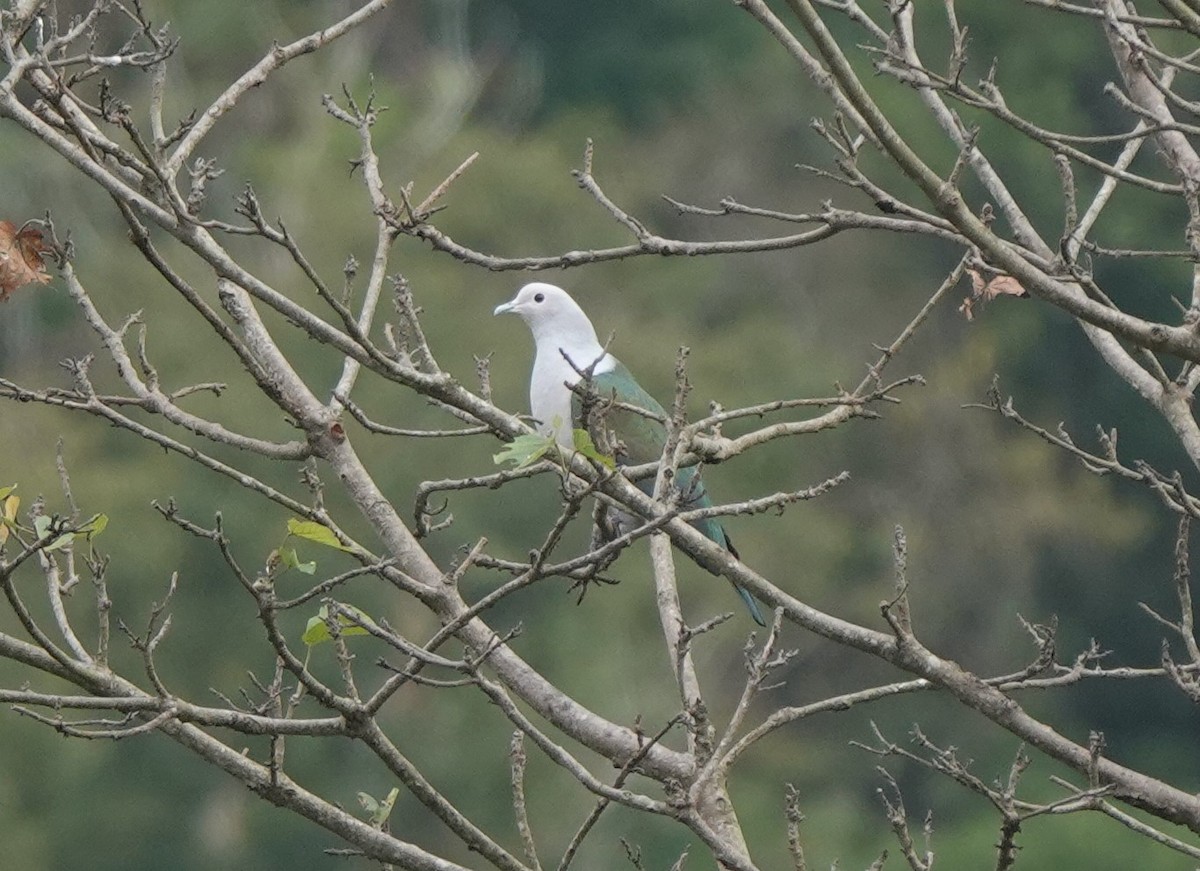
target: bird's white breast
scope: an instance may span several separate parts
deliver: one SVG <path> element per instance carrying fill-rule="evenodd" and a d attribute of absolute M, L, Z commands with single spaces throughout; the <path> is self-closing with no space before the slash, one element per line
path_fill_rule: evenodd
<path fill-rule="evenodd" d="M 553 434 L 558 442 L 565 447 L 573 447 L 571 404 L 572 394 L 571 387 L 580 381 L 581 377 L 575 369 L 585 370 L 595 362 L 595 356 L 585 359 L 577 359 L 575 354 L 570 355 L 575 367 L 568 363 L 559 347 L 548 347 L 539 343 L 533 368 L 530 389 L 530 406 L 532 416 L 539 421 L 538 430 L 546 434 Z M 592 370 L 593 374 L 602 374 L 613 370 L 617 360 L 605 352 Z"/>

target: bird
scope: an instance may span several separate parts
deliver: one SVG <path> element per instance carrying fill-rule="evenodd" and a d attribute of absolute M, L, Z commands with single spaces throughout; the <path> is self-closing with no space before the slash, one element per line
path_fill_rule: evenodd
<path fill-rule="evenodd" d="M 537 282 L 524 285 L 512 300 L 496 307 L 493 315 L 516 314 L 527 324 L 535 342 L 535 355 L 530 383 L 530 409 L 540 431 L 567 449 L 574 449 L 574 429 L 587 429 L 600 450 L 610 452 L 621 466 L 659 461 L 667 439 L 663 406 L 644 390 L 625 366 L 599 342 L 594 326 L 584 311 L 564 289 L 547 283 Z M 700 478 L 698 465 L 678 469 L 675 479 L 682 510 L 703 509 L 713 504 Z M 690 521 L 694 528 L 738 559 L 738 553 L 721 523 L 715 517 Z M 760 607 L 747 590 L 735 583 L 734 587 L 756 623 L 766 626 Z M 592 407 L 601 406 L 599 426 L 575 388 L 587 375 Z M 634 483 L 648 496 L 653 494 L 654 480 L 652 476 Z M 646 415 L 629 409 L 642 409 Z"/>

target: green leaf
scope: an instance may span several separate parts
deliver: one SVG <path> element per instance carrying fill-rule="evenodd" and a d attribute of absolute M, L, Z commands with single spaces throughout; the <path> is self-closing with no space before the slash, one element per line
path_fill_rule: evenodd
<path fill-rule="evenodd" d="M 381 802 L 364 793 L 358 793 L 359 800 L 369 815 L 368 821 L 375 829 L 381 829 L 389 817 L 400 789 L 393 787 L 387 797 Z M 366 801 L 369 800 L 370 806 Z"/>
<path fill-rule="evenodd" d="M 307 622 L 305 631 L 302 636 L 302 641 L 310 647 L 318 644 L 327 642 L 333 640 L 324 621 L 323 617 L 319 616 L 310 617 Z"/>
<path fill-rule="evenodd" d="M 16 484 L 4 487 L 0 487 L 0 501 L 4 500 L 17 488 Z"/>
<path fill-rule="evenodd" d="M 101 513 L 95 515 L 79 528 L 78 532 L 84 535 L 90 540 L 102 533 L 106 528 L 108 524 L 108 518 L 106 514 Z"/>
<path fill-rule="evenodd" d="M 289 535 L 297 537 L 339 550 L 348 552 L 352 549 L 342 544 L 328 527 L 314 521 L 303 521 L 296 518 L 290 518 L 287 523 Z"/>
<path fill-rule="evenodd" d="M 509 462 L 515 468 L 521 468 L 537 461 L 549 451 L 555 443 L 553 437 L 537 434 L 523 434 L 515 438 L 498 453 L 493 456 L 493 462 L 499 466 Z"/>
<path fill-rule="evenodd" d="M 381 830 L 390 815 L 399 792 L 399 788 L 393 788 L 384 800 L 380 801 L 364 792 L 358 792 L 357 797 L 360 804 L 368 815 L 368 821 L 373 828 Z"/>
<path fill-rule="evenodd" d="M 12 493 L 13 487 L 3 489 L 8 495 L 0 499 L 0 546 L 5 544 L 10 534 L 10 529 L 17 529 L 16 517 L 20 502 L 20 497 Z"/>
<path fill-rule="evenodd" d="M 75 533 L 69 532 L 59 536 L 52 542 L 44 548 L 44 552 L 50 552 L 58 550 L 71 543 L 75 537 Z"/>
<path fill-rule="evenodd" d="M 48 533 L 53 519 L 47 515 L 40 515 L 34 519 L 34 527 L 37 538 L 44 538 Z"/>
<path fill-rule="evenodd" d="M 324 621 L 324 613 L 311 617 L 307 622 L 305 631 L 302 636 L 302 641 L 310 647 L 318 644 L 327 642 L 333 640 Z M 320 612 L 325 612 L 326 608 L 322 608 Z"/>
<path fill-rule="evenodd" d="M 373 818 L 380 808 L 380 803 L 374 798 L 367 793 L 361 791 L 357 793 L 357 799 L 364 810 Z"/>
<path fill-rule="evenodd" d="M 307 645 L 312 646 L 333 640 L 326 622 L 329 615 L 327 606 L 322 606 L 316 616 L 309 618 L 301 640 Z M 338 614 L 338 620 L 341 627 L 340 633 L 343 637 L 357 635 L 365 635 L 369 634 L 367 630 L 351 622 L 348 616 L 344 614 Z M 364 622 L 373 622 L 369 616 L 359 609 L 352 606 L 344 605 L 343 607 Z"/>
<path fill-rule="evenodd" d="M 589 433 L 583 429 L 573 429 L 573 442 L 576 451 L 610 469 L 615 469 L 616 465 L 614 458 L 600 452 Z"/>
<path fill-rule="evenodd" d="M 286 547 L 282 547 L 277 552 L 280 561 L 286 568 L 295 569 L 303 573 L 310 575 L 314 574 L 316 569 L 316 562 L 312 561 L 301 563 L 294 548 Z"/>

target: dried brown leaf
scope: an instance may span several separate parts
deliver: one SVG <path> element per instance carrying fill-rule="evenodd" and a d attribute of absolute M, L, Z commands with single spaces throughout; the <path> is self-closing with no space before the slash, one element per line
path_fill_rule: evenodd
<path fill-rule="evenodd" d="M 47 284 L 52 278 L 45 270 L 43 255 L 52 249 L 44 240 L 42 231 L 33 227 L 25 227 L 19 230 L 12 221 L 0 221 L 0 302 L 5 301 L 15 290 L 28 284 Z"/>
<path fill-rule="evenodd" d="M 1028 293 L 1017 279 L 1009 275 L 999 275 L 987 283 L 983 290 L 983 295 L 989 300 L 1001 295 L 1010 295 L 1020 297 L 1028 297 Z"/>
<path fill-rule="evenodd" d="M 981 305 L 992 300 L 998 296 L 1006 295 L 1020 297 L 1030 296 L 1019 281 L 1010 275 L 1001 274 L 987 279 L 976 269 L 966 269 L 967 273 L 970 277 L 972 285 L 972 294 L 964 299 L 959 309 L 967 320 L 974 320 L 974 307 L 977 303 Z"/>

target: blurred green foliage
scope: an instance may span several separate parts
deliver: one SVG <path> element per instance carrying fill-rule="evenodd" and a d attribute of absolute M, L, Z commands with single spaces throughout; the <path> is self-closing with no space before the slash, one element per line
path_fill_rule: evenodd
<path fill-rule="evenodd" d="M 373 224 L 359 178 L 348 172 L 357 138 L 321 110 L 320 94 L 373 89 L 388 108 L 375 132 L 388 185 L 426 191 L 475 150 L 482 156 L 452 190 L 438 223 L 453 237 L 480 250 L 516 256 L 622 243 L 624 234 L 570 179 L 588 137 L 596 142 L 595 174 L 612 198 L 663 233 L 695 238 L 782 232 L 774 225 L 676 216 L 658 195 L 711 206 L 724 194 L 760 206 L 811 212 L 825 199 L 865 208 L 844 189 L 794 168 L 830 160 L 807 121 L 826 106 L 766 35 L 729 3 L 428 2 L 403 4 L 331 48 L 293 63 L 222 123 L 202 150 L 226 170 L 209 188 L 210 216 L 232 218 L 232 199 L 248 181 L 335 287 L 347 257 L 370 260 Z M 1184 463 L 1166 427 L 1098 361 L 1070 319 L 1035 302 L 999 301 L 968 324 L 946 302 L 891 372 L 922 372 L 930 383 L 878 420 L 777 444 L 706 472 L 711 492 L 728 500 L 810 484 L 848 468 L 850 484 L 782 516 L 730 520 L 731 533 L 751 565 L 813 605 L 873 626 L 890 583 L 891 527 L 906 526 L 917 630 L 929 646 L 987 674 L 1019 669 L 1033 654 L 1016 614 L 1041 622 L 1058 613 L 1067 656 L 1095 635 L 1117 664 L 1155 664 L 1161 631 L 1136 609 L 1140 600 L 1171 610 L 1171 524 L 1147 493 L 1089 475 L 1062 455 L 964 404 L 979 400 L 996 372 L 1030 418 L 1064 425 L 1085 443 L 1096 425 L 1120 427 L 1122 452 L 1169 469 Z M 669 396 L 676 346 L 690 345 L 694 410 L 832 392 L 835 381 L 851 385 L 934 289 L 955 255 L 928 240 L 856 235 L 786 253 L 697 260 L 634 259 L 546 277 L 569 288 L 650 392 Z M 177 619 L 159 657 L 170 688 L 214 703 L 274 669 L 247 598 L 210 547 L 164 522 L 148 503 L 175 499 L 184 515 L 207 526 L 219 510 L 240 561 L 253 571 L 285 535 L 287 518 L 192 465 L 93 420 L 32 405 L 0 407 L 1 480 L 62 510 L 53 455 L 59 437 L 83 512 L 106 512 L 113 612 L 137 631 L 178 570 Z M 260 802 L 159 735 L 117 743 L 64 740 L 28 719 L 0 717 L 0 814 L 6 866 L 29 871 L 345 867 L 319 850 L 338 845 L 325 833 Z M 762 867 L 784 866 L 783 781 L 800 789 L 810 863 L 863 867 L 892 843 L 876 794 L 875 759 L 845 742 L 870 739 L 870 720 L 899 742 L 917 719 L 933 740 L 958 746 L 984 780 L 1006 776 L 1015 741 L 944 699 L 927 694 L 798 724 L 775 734 L 746 758 L 732 788 Z M 196 396 L 189 407 L 264 437 L 291 438 L 288 423 L 257 400 L 236 363 L 138 259 L 111 203 L 19 130 L 0 124 L 0 216 L 23 220 L 49 210 L 77 244 L 77 269 L 111 322 L 145 309 L 152 358 L 171 385 L 228 380 L 223 397 Z M 523 626 L 516 649 L 582 702 L 621 722 L 661 723 L 677 706 L 654 615 L 644 544 L 619 560 L 620 586 L 592 591 L 578 608 L 562 586 L 548 581 L 507 600 L 493 613 L 495 627 Z M 1007 1 L 970 5 L 974 77 L 1000 57 L 997 81 L 1015 107 L 1074 132 L 1104 131 L 1118 115 L 1098 91 L 1108 70 L 1098 29 Z M 511 849 L 518 849 L 507 795 L 509 726 L 477 693 L 412 687 L 388 706 L 385 725 L 435 785 Z M 405 239 L 393 262 L 410 280 L 440 364 L 469 383 L 476 356 L 490 353 L 497 401 L 523 412 L 531 346 L 521 326 L 489 315 L 526 277 L 473 270 Z M 293 3 L 147 2 L 184 39 L 173 62 L 169 110 L 178 117 L 205 103 L 264 52 L 345 10 L 343 2 Z M 1162 684 L 1086 686 L 1024 701 L 1074 740 L 1103 729 L 1111 755 L 1196 790 L 1195 711 Z M 29 385 L 66 383 L 56 363 L 96 348 L 60 286 L 20 293 L 0 311 L 0 372 Z M 552 480 L 452 498 L 455 525 L 428 541 L 443 566 L 483 534 L 497 554 L 520 555 L 539 543 L 559 504 Z M 1034 820 L 1021 834 L 1021 869 L 1191 867 L 1105 819 Z M 914 821 L 932 808 L 940 867 L 990 866 L 998 823 L 984 803 L 929 773 L 891 762 Z M 346 429 L 404 515 L 420 480 L 493 471 L 494 440 L 406 441 L 370 436 L 349 421 Z M 801 651 L 771 702 L 801 703 L 895 677 L 874 663 L 793 631 L 785 642 Z M 351 743 L 290 740 L 291 773 L 351 808 L 359 791 L 382 798 L 395 784 Z M 648 867 L 667 867 L 691 840 L 681 828 L 614 809 L 599 824 L 576 868 L 619 867 L 618 836 L 642 845 Z M 1047 154 L 991 126 L 981 140 L 1044 228 L 1061 223 L 1057 180 Z M 593 802 L 535 753 L 529 771 L 531 819 L 548 856 L 560 851 Z M 1110 244 L 1179 239 L 1183 222 L 1172 203 L 1132 193 L 1117 200 L 1099 231 Z M 695 651 L 715 717 L 728 716 L 741 682 L 744 624 L 736 620 Z M 1184 267 L 1096 264 L 1112 293 L 1145 314 L 1171 316 L 1167 287 L 1185 287 Z M 378 419 L 405 427 L 446 422 L 424 403 L 364 375 L 355 399 Z M 922 154 L 946 167 L 955 156 L 906 91 L 884 86 L 881 97 Z M 472 860 L 403 789 L 390 816 L 393 831 L 468 864 Z M 319 392 L 335 383 L 340 360 L 276 320 L 270 323 L 299 370 Z M 359 582 L 343 596 L 418 638 L 433 626 L 387 590 Z M 233 240 L 248 265 L 304 304 L 319 303 L 282 253 Z M 731 607 L 727 586 L 685 567 L 685 611 L 696 620 Z M 1050 800 L 1058 767 L 1038 757 L 1025 780 L 1032 794 Z M 348 557 L 300 542 L 299 560 L 318 560 L 318 576 L 350 567 Z M 254 467 L 259 475 L 303 499 L 296 469 Z M 493 589 L 498 577 L 472 570 L 463 582 L 471 597 Z M 145 81 L 117 76 L 122 99 L 143 106 Z M 387 653 L 372 639 L 353 638 L 360 664 Z M 84 627 L 92 620 L 84 589 L 69 604 Z M 314 668 L 334 673 L 329 645 L 313 648 Z M 114 659 L 135 674 L 139 661 L 115 639 Z M 205 270 L 183 258 L 181 268 L 211 294 Z M 19 685 L 22 673 L 0 664 L 0 685 Z M 351 511 L 331 486 L 329 507 L 347 519 Z M 945 32 L 935 20 L 923 38 L 944 47 Z M 292 571 L 281 586 L 304 590 L 307 576 Z M 288 628 L 297 644 L 313 609 Z M 100 383 L 116 383 L 98 361 Z"/>

